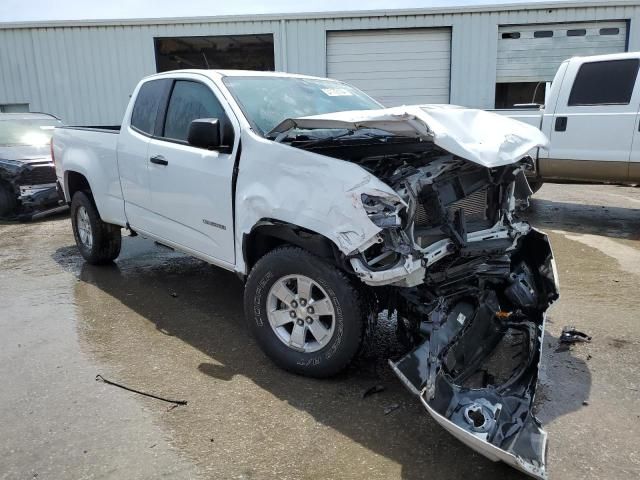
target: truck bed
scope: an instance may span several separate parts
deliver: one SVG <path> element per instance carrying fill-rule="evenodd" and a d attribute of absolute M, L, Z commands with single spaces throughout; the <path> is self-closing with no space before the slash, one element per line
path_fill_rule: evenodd
<path fill-rule="evenodd" d="M 120 126 L 78 127 L 71 127 L 67 126 L 58 128 L 54 132 L 53 143 L 58 181 L 64 186 L 65 201 L 71 202 L 68 178 L 62 178 L 63 172 L 70 173 L 75 172 L 83 176 L 92 182 L 90 186 L 95 201 L 104 221 L 121 225 L 125 220 L 123 199 L 118 168 L 117 150 Z"/>
<path fill-rule="evenodd" d="M 121 129 L 121 125 L 102 125 L 98 126 L 70 126 L 58 127 L 62 129 L 83 130 L 94 131 L 106 133 L 119 133 L 120 129 Z"/>

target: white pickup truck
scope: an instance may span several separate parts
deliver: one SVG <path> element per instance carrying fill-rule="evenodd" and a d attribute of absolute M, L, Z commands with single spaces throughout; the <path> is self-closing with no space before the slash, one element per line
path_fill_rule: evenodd
<path fill-rule="evenodd" d="M 640 80 L 638 73 L 640 62 L 640 52 L 571 58 L 561 64 L 547 93 L 544 108 L 500 110 L 496 112 L 538 127 L 550 139 L 550 148 L 538 152 L 534 172 L 528 173 L 533 191 L 537 190 L 544 181 L 605 182 L 629 184 L 640 184 Z"/>
<path fill-rule="evenodd" d="M 547 307 L 558 297 L 554 260 L 546 236 L 515 216 L 516 198 L 531 195 L 524 173 L 531 161 L 526 152 L 548 143 L 539 129 L 493 113 L 448 106 L 418 106 L 387 109 L 358 90 L 339 81 L 279 73 L 201 70 L 186 70 L 147 76 L 135 89 L 121 126 L 112 129 L 63 127 L 55 130 L 52 145 L 58 181 L 71 210 L 72 227 L 79 251 L 90 264 L 110 263 L 121 251 L 121 227 L 239 274 L 245 281 L 244 306 L 250 330 L 265 353 L 279 365 L 296 373 L 319 377 L 336 374 L 352 360 L 381 311 L 397 312 L 399 334 L 408 345 L 407 355 L 389 364 L 440 425 L 494 461 L 502 460 L 540 479 L 545 476 L 546 435 L 532 412 Z"/>

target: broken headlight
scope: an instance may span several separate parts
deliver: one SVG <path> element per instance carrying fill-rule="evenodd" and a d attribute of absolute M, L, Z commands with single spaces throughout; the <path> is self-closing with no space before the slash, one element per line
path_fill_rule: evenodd
<path fill-rule="evenodd" d="M 401 228 L 404 222 L 401 214 L 405 209 L 405 205 L 397 201 L 394 202 L 392 198 L 385 198 L 362 193 L 361 198 L 363 206 L 370 220 L 377 226 L 381 228 Z"/>
<path fill-rule="evenodd" d="M 366 267 L 373 271 L 387 270 L 403 262 L 403 257 L 412 252 L 411 243 L 403 229 L 406 224 L 406 206 L 399 198 L 383 197 L 366 194 L 362 194 L 361 198 L 363 206 L 369 218 L 374 224 L 382 229 L 378 234 L 377 242 L 361 254 L 361 260 Z"/>

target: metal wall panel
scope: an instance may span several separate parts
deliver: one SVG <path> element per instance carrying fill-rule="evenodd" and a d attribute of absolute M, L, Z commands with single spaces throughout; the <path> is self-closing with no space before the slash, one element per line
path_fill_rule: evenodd
<path fill-rule="evenodd" d="M 0 29 L 0 104 L 19 103 L 29 103 L 32 111 L 45 111 L 60 116 L 67 124 L 84 125 L 120 124 L 132 90 L 141 78 L 156 72 L 153 38 L 159 36 L 178 36 L 255 33 L 273 33 L 276 45 L 280 46 L 280 21 L 265 22 L 247 22 L 187 24 L 70 27 L 10 29 Z M 275 47 L 276 66 L 280 65 L 282 53 Z"/>
<path fill-rule="evenodd" d="M 552 81 L 561 62 L 573 56 L 582 56 L 624 52 L 626 47 L 627 31 L 626 21 L 605 21 L 601 22 L 588 22 L 503 26 L 499 28 L 496 82 L 529 82 Z M 603 29 L 613 29 L 619 33 L 612 35 L 604 35 L 599 32 Z M 544 32 L 550 32 L 554 36 L 536 38 L 536 34 L 540 35 Z M 568 30 L 577 33 L 584 33 L 584 35 L 568 35 Z"/>
<path fill-rule="evenodd" d="M 453 19 L 451 81 L 451 103 L 459 105 L 477 108 L 493 108 L 495 94 L 495 81 L 497 38 L 497 28 L 495 15 L 488 13 L 458 15 Z"/>
<path fill-rule="evenodd" d="M 629 22 L 628 51 L 640 50 L 640 7 L 637 2 L 613 1 L 596 6 L 576 3 L 568 7 L 561 4 L 522 4 L 515 7 L 467 7 L 395 12 L 391 10 L 365 13 L 275 15 L 218 19 L 155 20 L 151 21 L 35 23 L 28 25 L 0 25 L 0 104 L 29 103 L 32 109 L 49 111 L 74 124 L 116 124 L 120 122 L 130 94 L 141 77 L 155 72 L 153 36 L 164 36 L 269 33 L 274 35 L 275 69 L 321 76 L 327 75 L 327 31 L 442 27 L 451 29 L 450 88 L 450 103 L 492 109 L 494 101 L 498 53 L 498 26 L 573 22 L 600 22 L 624 20 Z"/>
<path fill-rule="evenodd" d="M 451 44 L 451 30 L 446 28 L 432 28 L 430 29 L 399 29 L 328 32 L 327 41 L 327 73 L 329 77 L 345 81 L 361 89 L 386 106 L 394 106 L 421 103 L 449 103 Z"/>

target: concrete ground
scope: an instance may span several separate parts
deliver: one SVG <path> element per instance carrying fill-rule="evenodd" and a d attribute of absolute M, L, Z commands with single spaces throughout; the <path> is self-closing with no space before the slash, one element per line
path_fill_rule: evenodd
<path fill-rule="evenodd" d="M 242 283 L 233 275 L 138 238 L 124 238 L 122 255 L 112 267 L 85 266 L 75 248 L 68 218 L 60 217 L 31 224 L 0 224 L 0 479 L 145 479 L 149 478 L 281 479 L 439 479 L 522 478 L 521 474 L 502 464 L 494 464 L 462 445 L 437 425 L 388 370 L 385 359 L 399 353 L 391 326 L 383 323 L 366 352 L 347 372 L 332 380 L 313 380 L 290 375 L 271 365 L 248 335 L 242 318 Z M 550 311 L 538 397 L 538 414 L 549 433 L 549 470 L 551 479 L 632 478 L 640 477 L 640 293 L 640 189 L 611 186 L 545 185 L 533 200 L 530 221 L 550 234 L 560 274 L 561 299 Z M 168 410 L 169 404 L 94 381 L 97 374 L 141 390 L 188 401 L 188 405 Z M 557 340 L 563 326 L 570 324 L 593 335 L 593 342 L 559 350 Z M 376 383 L 387 387 L 384 392 L 362 399 L 362 393 Z M 385 408 L 395 404 L 400 407 L 385 416 Z"/>

